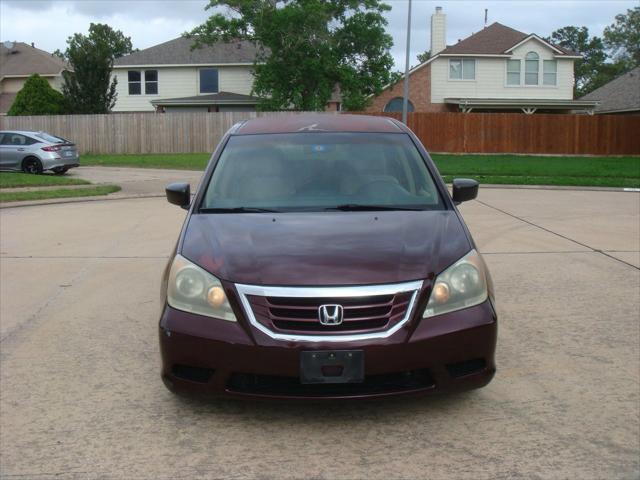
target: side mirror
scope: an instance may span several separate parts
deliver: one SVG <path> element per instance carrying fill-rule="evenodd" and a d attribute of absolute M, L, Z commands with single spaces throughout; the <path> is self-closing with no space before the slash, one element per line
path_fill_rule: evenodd
<path fill-rule="evenodd" d="M 459 204 L 459 203 L 475 199 L 478 193 L 479 184 L 476 180 L 460 178 L 460 179 L 453 179 L 452 198 L 455 204 Z"/>
<path fill-rule="evenodd" d="M 184 209 L 188 209 L 191 201 L 190 188 L 190 184 L 186 183 L 173 183 L 168 185 L 165 190 L 167 199 L 169 203 L 177 205 Z"/>

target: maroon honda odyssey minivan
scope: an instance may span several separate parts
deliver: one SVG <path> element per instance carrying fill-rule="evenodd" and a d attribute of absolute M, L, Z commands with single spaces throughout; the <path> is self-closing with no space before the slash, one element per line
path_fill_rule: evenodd
<path fill-rule="evenodd" d="M 462 390 L 485 386 L 494 375 L 497 320 L 490 275 L 455 205 L 477 196 L 478 183 L 468 179 L 455 179 L 451 196 L 427 152 L 413 133 L 401 123 L 385 117 L 316 114 L 263 118 L 238 123 L 227 132 L 212 156 L 193 200 L 188 183 L 167 186 L 167 199 L 189 211 L 162 281 L 162 312 L 159 326 L 163 381 L 170 391 L 232 396 L 309 399 L 362 398 Z"/>

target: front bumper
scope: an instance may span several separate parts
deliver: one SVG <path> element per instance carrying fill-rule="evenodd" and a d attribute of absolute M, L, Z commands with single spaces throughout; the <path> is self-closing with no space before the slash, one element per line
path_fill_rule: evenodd
<path fill-rule="evenodd" d="M 344 343 L 278 341 L 267 337 L 243 322 L 231 322 L 190 314 L 165 306 L 160 322 L 160 347 L 162 358 L 162 378 L 168 388 L 176 392 L 199 393 L 217 396 L 311 399 L 364 398 L 457 391 L 482 387 L 490 382 L 495 372 L 494 358 L 497 334 L 497 316 L 491 303 L 488 299 L 482 304 L 459 311 L 423 320 L 414 312 L 414 318 L 402 329 L 388 338 Z M 330 384 L 304 385 L 299 382 L 300 352 L 311 350 L 362 350 L 364 354 L 365 381 L 361 383 L 334 385 Z"/>

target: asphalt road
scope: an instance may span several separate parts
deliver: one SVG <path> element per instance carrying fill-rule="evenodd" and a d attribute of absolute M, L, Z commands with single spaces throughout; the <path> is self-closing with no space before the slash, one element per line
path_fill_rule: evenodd
<path fill-rule="evenodd" d="M 639 478 L 640 470 L 640 193 L 482 189 L 479 199 L 461 208 L 494 276 L 499 314 L 498 374 L 492 383 L 480 391 L 428 398 L 325 406 L 181 399 L 166 391 L 160 380 L 157 335 L 160 273 L 177 236 L 185 212 L 156 197 L 5 209 L 0 212 L 0 477 L 5 478 L 278 478 L 471 478 L 579 478 L 584 479 Z"/>

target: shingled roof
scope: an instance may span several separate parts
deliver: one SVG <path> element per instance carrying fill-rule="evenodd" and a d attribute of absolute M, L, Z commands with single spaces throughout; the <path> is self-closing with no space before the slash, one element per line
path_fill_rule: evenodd
<path fill-rule="evenodd" d="M 630 112 L 640 111 L 640 66 L 618 77 L 586 95 L 579 100 L 595 100 L 600 102 L 594 112 L 599 113 Z"/>
<path fill-rule="evenodd" d="M 60 74 L 64 70 L 69 70 L 70 68 L 63 60 L 49 53 L 22 42 L 16 42 L 11 49 L 6 48 L 4 44 L 0 44 L 0 78 L 16 76 L 23 77 L 29 76 L 33 74 L 38 74 L 44 76 L 55 76 Z"/>
<path fill-rule="evenodd" d="M 257 51 L 256 47 L 248 41 L 218 42 L 212 45 L 204 46 L 191 50 L 194 40 L 183 37 L 180 37 L 116 59 L 114 63 L 114 67 L 138 65 L 155 65 L 220 64 L 250 64 L 254 62 Z"/>
<path fill-rule="evenodd" d="M 506 54 L 507 51 L 531 35 L 514 29 L 496 22 L 474 34 L 443 50 L 438 53 L 442 55 L 459 54 L 494 55 Z M 562 47 L 555 45 L 551 45 L 562 52 L 561 55 L 576 55 L 576 53 Z"/>

